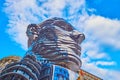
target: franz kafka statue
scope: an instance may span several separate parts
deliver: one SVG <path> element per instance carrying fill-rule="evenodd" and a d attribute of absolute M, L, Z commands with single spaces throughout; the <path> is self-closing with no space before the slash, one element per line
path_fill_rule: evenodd
<path fill-rule="evenodd" d="M 56 18 L 49 19 L 39 24 L 32 24 L 28 25 L 26 33 L 28 37 L 28 50 L 26 53 L 26 54 L 21 61 L 11 64 L 7 65 L 0 75 L 0 80 L 49 80 L 47 79 L 43 79 L 41 78 L 42 68 L 42 64 L 49 64 L 58 65 L 73 71 L 76 72 L 80 69 L 81 65 L 80 54 L 81 56 L 81 49 L 80 45 L 81 43 L 85 38 L 84 34 L 79 32 L 74 29 L 72 25 L 65 21 L 64 19 L 54 17 Z"/>

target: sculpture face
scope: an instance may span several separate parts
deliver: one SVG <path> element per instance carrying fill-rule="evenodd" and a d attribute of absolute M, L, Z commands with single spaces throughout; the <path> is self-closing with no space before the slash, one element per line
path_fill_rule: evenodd
<path fill-rule="evenodd" d="M 71 25 L 64 20 L 60 18 L 54 18 L 45 21 L 38 25 L 33 25 L 33 24 L 28 26 L 27 33 L 29 39 L 28 42 L 28 47 L 29 47 L 33 48 L 30 50 L 35 53 L 34 54 L 42 56 L 44 58 L 54 64 L 63 66 L 72 70 L 75 71 L 79 70 L 81 65 L 81 61 L 79 57 L 80 57 L 81 51 L 81 47 L 79 46 L 80 44 L 84 39 L 85 38 L 83 34 L 75 30 L 74 29 Z"/>

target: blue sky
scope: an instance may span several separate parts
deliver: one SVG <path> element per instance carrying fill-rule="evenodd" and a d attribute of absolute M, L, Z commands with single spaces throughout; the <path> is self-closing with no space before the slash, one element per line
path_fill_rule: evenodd
<path fill-rule="evenodd" d="M 20 1 L 14 0 L 0 0 L 0 17 L 1 15 L 0 22 L 0 30 L 1 34 L 0 35 L 0 45 L 1 43 L 0 50 L 0 59 L 7 56 L 12 55 L 24 56 L 24 55 L 27 50 L 27 38 L 25 33 L 27 25 L 31 23 L 39 23 L 42 21 L 52 17 L 61 17 L 65 19 L 69 22 L 79 31 L 84 33 L 86 37 L 86 39 L 82 44 L 82 53 L 81 58 L 83 63 L 82 68 L 104 79 L 105 80 L 119 80 L 120 70 L 120 35 L 119 37 L 120 31 L 120 2 L 119 0 L 43 0 L 18 0 Z"/>
<path fill-rule="evenodd" d="M 1 32 L 0 37 L 1 35 L 0 42 L 1 46 L 0 49 L 1 47 L 0 54 L 0 59 L 4 57 L 12 55 L 17 55 L 15 56 L 19 55 L 17 56 L 23 56 L 23 55 L 25 52 L 26 51 L 22 49 L 19 44 L 18 44 L 14 41 L 12 39 L 8 33 L 7 34 L 7 30 L 8 26 L 7 28 L 8 20 L 8 16 L 5 14 L 4 9 L 4 5 L 5 1 L 4 0 L 0 0 L 0 6 L 1 4 L 0 9 L 0 16 L 1 14 L 0 23 L 0 29 L 1 27 L 0 32 Z"/>
<path fill-rule="evenodd" d="M 113 19 L 118 18 L 116 19 L 120 19 L 120 13 L 119 15 L 120 11 L 120 4 L 119 6 L 120 1 L 118 0 L 86 0 L 87 2 L 87 6 L 90 8 L 95 8 L 97 11 L 93 14 L 99 15 Z"/>

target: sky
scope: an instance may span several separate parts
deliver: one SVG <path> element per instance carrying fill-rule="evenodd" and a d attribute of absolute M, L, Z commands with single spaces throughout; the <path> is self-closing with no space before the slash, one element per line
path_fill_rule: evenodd
<path fill-rule="evenodd" d="M 80 58 L 81 58 L 82 62 L 82 66 L 81 68 L 100 77 L 104 80 L 119 80 L 120 70 L 120 35 L 120 4 L 120 0 L 0 0 L 0 52 L 0 59 L 7 56 L 14 55 L 23 57 L 24 56 L 26 51 L 27 51 L 27 37 L 25 33 L 26 31 L 27 25 L 33 23 L 37 24 L 49 18 L 55 17 L 59 17 L 63 18 L 73 25 L 77 30 L 85 34 L 86 38 L 81 45 L 82 47 L 82 54 Z"/>

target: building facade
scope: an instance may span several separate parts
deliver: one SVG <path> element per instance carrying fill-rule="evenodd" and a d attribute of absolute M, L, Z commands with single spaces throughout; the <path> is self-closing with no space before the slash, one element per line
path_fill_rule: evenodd
<path fill-rule="evenodd" d="M 79 72 L 79 76 L 78 80 L 103 80 L 101 78 L 90 73 L 82 69 L 80 69 Z"/>
<path fill-rule="evenodd" d="M 81 43 L 85 38 L 84 34 L 79 32 L 74 29 L 72 25 L 61 18 L 55 18 L 49 19 L 39 24 L 32 24 L 28 25 L 28 27 L 26 33 L 28 37 L 28 48 L 29 48 L 24 57 L 18 62 L 7 65 L 2 71 L 0 75 L 0 80 L 77 80 L 79 77 L 78 73 L 82 64 L 80 58 L 81 53 L 81 49 L 80 45 Z"/>

